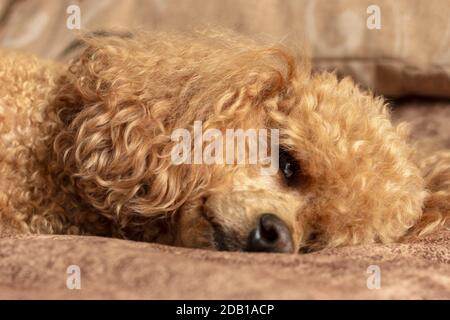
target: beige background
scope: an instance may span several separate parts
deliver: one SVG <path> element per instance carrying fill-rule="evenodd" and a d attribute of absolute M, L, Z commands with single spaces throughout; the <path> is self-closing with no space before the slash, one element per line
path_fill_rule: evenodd
<path fill-rule="evenodd" d="M 78 4 L 81 9 L 81 23 L 84 30 L 109 30 L 113 28 L 141 28 L 147 30 L 190 30 L 194 28 L 229 28 L 245 34 L 261 37 L 268 37 L 296 48 L 309 48 L 317 69 L 337 70 L 340 75 L 350 75 L 364 86 L 373 89 L 378 93 L 392 96 L 417 95 L 440 97 L 450 97 L 450 1 L 432 0 L 379 0 L 375 1 L 359 0 L 207 0 L 86 0 L 82 1 L 14 0 L 0 0 L 0 46 L 22 49 L 42 56 L 64 60 L 69 57 L 61 55 L 77 34 L 66 28 L 67 8 L 70 4 Z M 368 5 L 376 3 L 381 8 L 381 30 L 369 30 L 366 25 Z"/>

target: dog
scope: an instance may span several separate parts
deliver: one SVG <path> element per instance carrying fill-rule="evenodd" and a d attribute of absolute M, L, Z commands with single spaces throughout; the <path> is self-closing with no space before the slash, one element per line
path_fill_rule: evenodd
<path fill-rule="evenodd" d="M 294 253 L 348 245 L 405 241 L 448 227 L 450 208 L 450 152 L 445 150 L 423 157 L 408 140 L 408 125 L 392 125 L 388 107 L 383 99 L 361 89 L 348 78 L 338 80 L 334 73 L 312 73 L 309 62 L 281 44 L 267 44 L 225 32 L 203 32 L 189 34 L 137 32 L 128 37 L 104 36 L 84 36 L 85 50 L 67 66 L 8 50 L 1 50 L 0 123 L 0 227 L 2 235 L 23 234 L 69 234 L 114 237 L 195 248 L 237 251 Z M 204 129 L 279 129 L 279 170 L 273 175 L 260 175 L 261 164 L 174 164 L 170 156 L 176 143 L 170 135 L 180 127 L 192 132 L 194 121 L 201 121 Z"/>

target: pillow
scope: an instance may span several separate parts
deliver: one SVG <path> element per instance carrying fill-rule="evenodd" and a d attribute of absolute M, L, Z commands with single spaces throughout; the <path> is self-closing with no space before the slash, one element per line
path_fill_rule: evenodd
<path fill-rule="evenodd" d="M 364 87 L 370 88 L 377 93 L 395 97 L 414 95 L 441 97 L 450 97 L 450 2 L 435 0 L 422 1 L 418 0 L 377 0 L 380 16 L 380 29 L 368 29 L 367 20 L 372 23 L 375 15 L 372 1 L 358 0 L 331 1 L 325 0 L 310 1 L 288 0 L 248 0 L 206 1 L 200 0 L 168 1 L 162 0 L 145 2 L 140 1 L 100 0 L 79 3 L 81 27 L 86 30 L 108 30 L 112 28 L 134 28 L 166 30 L 189 30 L 193 28 L 224 27 L 249 35 L 268 36 L 296 48 L 309 47 L 316 70 L 336 70 L 339 76 L 351 76 Z M 3 24 L 0 34 L 0 46 L 20 48 L 45 57 L 67 60 L 71 55 L 66 55 L 67 49 L 76 37 L 76 30 L 67 29 L 67 19 L 73 17 L 73 0 L 57 1 L 34 0 L 30 1 L 0 1 L 0 14 Z"/>

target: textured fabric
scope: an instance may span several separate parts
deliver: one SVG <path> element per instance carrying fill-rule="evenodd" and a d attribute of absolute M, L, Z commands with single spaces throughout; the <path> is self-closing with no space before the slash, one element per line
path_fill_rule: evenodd
<path fill-rule="evenodd" d="M 419 144 L 418 150 L 427 149 L 431 151 L 439 149 L 450 149 L 450 103 L 446 102 L 435 102 L 423 100 L 416 100 L 396 105 L 391 103 L 393 114 L 393 120 L 396 122 L 404 121 L 410 124 L 410 136 L 411 140 Z"/>
<path fill-rule="evenodd" d="M 341 248 L 303 255 L 260 254 L 216 252 L 171 247 L 113 239 L 90 237 L 60 236 L 40 236 L 0 239 L 0 298 L 46 298 L 153 299 L 304 299 L 340 298 L 399 299 L 425 298 L 450 299 L 450 231 L 412 244 L 375 245 Z M 69 290 L 66 285 L 67 269 L 71 265 L 78 265 L 81 270 L 81 290 Z M 367 280 L 370 275 L 366 271 L 371 264 L 381 267 L 381 289 L 368 289 Z"/>
<path fill-rule="evenodd" d="M 295 48 L 309 49 L 317 69 L 336 70 L 342 75 L 350 75 L 363 85 L 381 94 L 392 96 L 415 95 L 450 97 L 450 2 L 437 0 L 380 0 L 375 2 L 381 9 L 381 29 L 368 30 L 366 23 L 369 16 L 366 9 L 374 2 L 369 0 L 347 0 L 339 1 L 317 0 L 247 0 L 208 1 L 198 0 L 171 0 L 139 1 L 106 0 L 90 1 L 0 0 L 0 46 L 19 48 L 35 53 L 41 56 L 66 60 L 71 56 L 64 53 L 76 37 L 76 31 L 66 28 L 67 9 L 70 4 L 79 3 L 81 10 L 81 28 L 87 30 L 109 30 L 113 28 L 140 28 L 148 30 L 189 30 L 194 28 L 224 27 L 246 34 L 271 38 Z"/>

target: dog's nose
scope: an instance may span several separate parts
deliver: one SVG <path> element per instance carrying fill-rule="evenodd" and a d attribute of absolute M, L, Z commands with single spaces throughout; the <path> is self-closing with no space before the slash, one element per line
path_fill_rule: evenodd
<path fill-rule="evenodd" d="M 294 247 L 290 231 L 286 224 L 274 214 L 267 213 L 260 216 L 255 229 L 250 234 L 248 240 L 247 251 L 256 252 L 267 252 L 290 253 L 294 252 Z"/>

